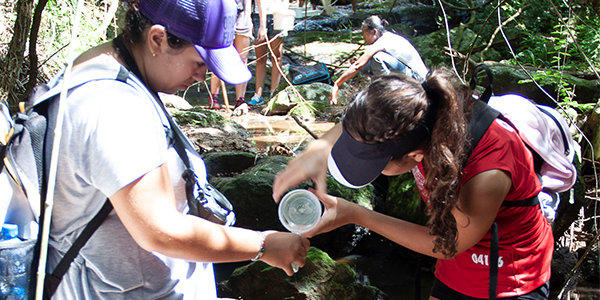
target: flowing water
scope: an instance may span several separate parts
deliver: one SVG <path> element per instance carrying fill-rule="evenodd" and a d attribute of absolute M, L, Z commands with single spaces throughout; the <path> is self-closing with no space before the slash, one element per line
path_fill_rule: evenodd
<path fill-rule="evenodd" d="M 224 116 L 235 121 L 247 129 L 251 135 L 248 140 L 255 142 L 258 152 L 266 152 L 271 146 L 281 144 L 285 145 L 296 153 L 303 149 L 308 143 L 313 140 L 312 136 L 295 121 L 292 117 L 286 116 L 265 116 L 261 114 L 259 109 L 253 109 L 250 113 L 239 116 L 233 116 L 229 113 L 223 112 Z M 185 97 L 192 105 L 199 105 L 208 106 L 208 95 L 204 86 L 199 86 L 198 89 L 192 88 Z M 305 121 L 303 122 L 315 135 L 320 136 L 334 126 L 333 122 Z M 228 93 L 229 103 L 232 111 L 235 97 L 235 93 Z M 246 99 L 251 99 L 254 93 L 246 93 Z M 223 104 L 222 93 L 221 96 L 219 103 Z"/>

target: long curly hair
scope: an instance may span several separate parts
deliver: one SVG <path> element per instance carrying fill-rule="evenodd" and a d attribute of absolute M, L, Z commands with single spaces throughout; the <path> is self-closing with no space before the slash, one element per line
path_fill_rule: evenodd
<path fill-rule="evenodd" d="M 426 79 L 427 90 L 417 80 L 401 75 L 394 74 L 377 78 L 348 105 L 344 114 L 343 125 L 350 135 L 361 142 L 370 144 L 400 138 L 418 126 L 430 120 L 430 135 L 422 144 L 425 154 L 423 165 L 425 172 L 425 187 L 429 193 L 427 201 L 427 213 L 430 217 L 428 224 L 430 234 L 435 236 L 433 252 L 441 251 L 447 258 L 456 255 L 456 246 L 458 238 L 457 224 L 452 212 L 458 201 L 458 193 L 462 173 L 469 149 L 470 137 L 468 122 L 468 107 L 473 92 L 466 86 L 459 83 L 454 75 L 445 68 L 433 71 Z"/>

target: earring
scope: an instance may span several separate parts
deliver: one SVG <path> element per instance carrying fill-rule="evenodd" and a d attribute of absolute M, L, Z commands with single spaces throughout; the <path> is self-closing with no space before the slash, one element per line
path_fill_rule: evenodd
<path fill-rule="evenodd" d="M 154 53 L 152 53 L 153 57 L 155 57 L 157 55 Z"/>

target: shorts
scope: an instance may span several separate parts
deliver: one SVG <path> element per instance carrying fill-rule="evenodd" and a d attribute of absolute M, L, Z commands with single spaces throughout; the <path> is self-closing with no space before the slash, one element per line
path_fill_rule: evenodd
<path fill-rule="evenodd" d="M 476 298 L 465 295 L 454 290 L 447 286 L 436 278 L 435 278 L 431 292 L 431 296 L 439 299 L 448 300 L 481 300 L 480 298 Z M 549 285 L 550 287 L 549 281 L 544 284 L 531 292 L 523 295 L 501 298 L 496 298 L 499 300 L 544 300 L 548 299 L 549 293 Z"/>
<path fill-rule="evenodd" d="M 240 6 L 241 4 L 244 9 L 240 11 L 238 9 L 238 14 L 235 25 L 235 34 L 248 37 L 251 39 L 253 38 L 252 32 L 253 30 L 253 24 L 251 16 L 251 0 L 241 0 Z M 240 2 L 240 0 L 237 1 Z"/>
<path fill-rule="evenodd" d="M 273 16 L 271 15 L 267 15 L 267 27 L 266 25 L 267 35 L 269 39 L 271 39 L 276 35 L 282 31 L 278 30 L 274 30 L 273 27 Z M 260 25 L 260 19 L 258 14 L 254 13 L 253 13 L 251 17 L 252 17 L 252 21 L 254 28 L 254 34 L 257 39 L 258 37 L 258 32 Z"/>

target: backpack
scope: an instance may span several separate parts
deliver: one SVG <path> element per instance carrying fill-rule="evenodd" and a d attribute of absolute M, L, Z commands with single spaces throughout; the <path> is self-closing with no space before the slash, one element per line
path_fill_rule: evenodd
<path fill-rule="evenodd" d="M 313 83 L 318 82 L 329 84 L 331 84 L 330 73 L 326 65 L 321 62 L 311 65 L 290 65 L 288 69 L 292 85 L 300 85 Z"/>
<path fill-rule="evenodd" d="M 34 298 L 36 291 L 36 274 L 40 256 L 46 191 L 55 124 L 58 111 L 59 96 L 62 86 L 57 83 L 59 76 L 46 84 L 38 85 L 28 97 L 25 105 L 21 105 L 21 111 L 11 117 L 6 102 L 0 102 L 0 154 L 3 160 L 0 164 L 0 220 L 4 223 L 18 224 L 20 241 L 0 241 L 0 299 L 15 297 L 22 299 Z M 184 162 L 186 169 L 182 175 L 186 182 L 186 194 L 190 213 L 216 223 L 228 226 L 235 224 L 235 215 L 231 204 L 224 195 L 205 181 L 199 180 L 198 174 L 206 176 L 205 164 L 197 154 L 189 140 L 181 132 L 160 100 L 149 93 L 137 78 L 130 76 L 129 70 L 122 66 L 118 74 L 104 69 L 93 69 L 69 80 L 69 90 L 94 80 L 119 80 L 147 94 L 160 105 L 169 123 L 164 125 L 167 134 L 177 152 Z M 87 225 L 52 273 L 45 276 L 43 298 L 50 299 L 73 260 L 92 235 L 112 210 L 111 202 L 107 198 L 103 206 Z"/>
<path fill-rule="evenodd" d="M 569 190 L 575 183 L 577 176 L 577 170 L 574 163 L 575 151 L 575 145 L 569 130 L 569 126 L 561 114 L 551 107 L 537 104 L 530 100 L 519 95 L 513 94 L 498 96 L 492 96 L 493 83 L 491 70 L 484 64 L 480 64 L 474 69 L 470 84 L 471 90 L 475 90 L 478 72 L 484 69 L 488 77 L 488 86 L 472 107 L 472 116 L 469 124 L 472 138 L 470 151 L 472 151 L 489 127 L 498 117 L 513 127 L 534 156 L 534 168 L 542 184 L 542 190 L 537 196 L 517 201 L 503 202 L 502 206 L 531 206 L 540 205 L 545 217 L 549 222 L 553 222 L 560 199 L 558 193 Z M 497 225 L 494 221 L 491 231 L 492 236 L 490 254 L 490 285 L 489 298 L 495 300 L 498 269 L 498 249 L 499 245 Z"/>
<path fill-rule="evenodd" d="M 472 90 L 476 87 L 477 73 L 483 69 L 487 73 L 489 85 L 475 104 L 471 126 L 471 131 L 473 138 L 472 147 L 474 147 L 497 116 L 516 129 L 520 137 L 531 151 L 534 156 L 535 170 L 539 177 L 542 184 L 542 191 L 538 196 L 540 204 L 545 216 L 550 223 L 554 220 L 560 199 L 558 194 L 568 190 L 574 185 L 577 178 L 577 170 L 574 163 L 575 153 L 575 144 L 569 130 L 569 125 L 561 114 L 552 107 L 536 104 L 531 100 L 515 94 L 508 94 L 500 96 L 492 96 L 493 85 L 491 72 L 486 65 L 482 64 L 475 68 L 470 83 Z"/>

